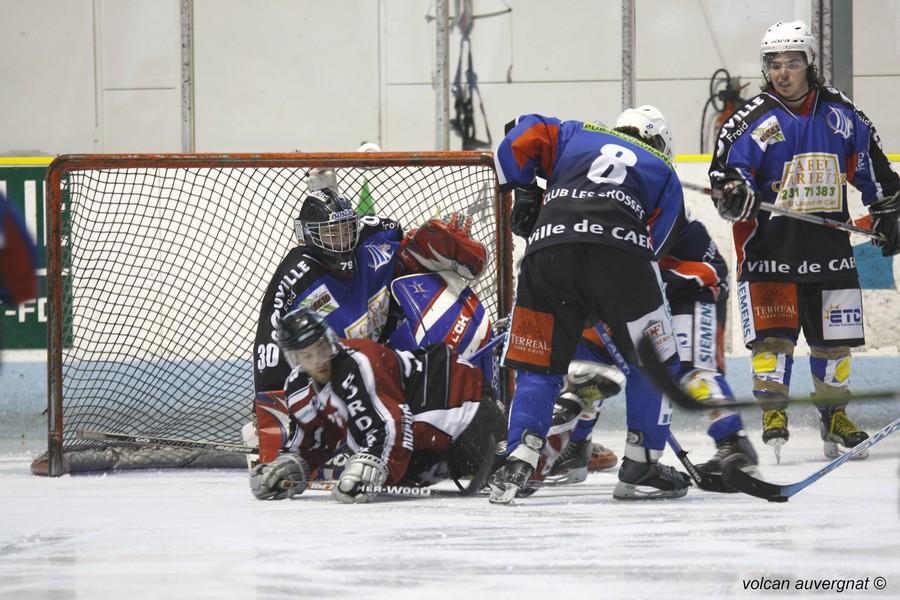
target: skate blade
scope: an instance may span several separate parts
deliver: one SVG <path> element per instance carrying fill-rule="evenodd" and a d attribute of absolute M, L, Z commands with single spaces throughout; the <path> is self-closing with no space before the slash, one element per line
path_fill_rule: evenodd
<path fill-rule="evenodd" d="M 587 467 L 582 467 L 580 468 L 570 469 L 562 473 L 554 475 L 549 475 L 544 478 L 544 483 L 548 485 L 564 485 L 581 483 L 586 480 L 588 471 Z"/>
<path fill-rule="evenodd" d="M 516 493 L 520 490 L 517 486 L 511 484 L 507 484 L 502 487 L 491 486 L 491 490 L 489 498 L 489 502 L 492 504 L 508 504 L 516 497 Z"/>
<path fill-rule="evenodd" d="M 825 457 L 831 460 L 837 458 L 845 453 L 850 449 L 842 446 L 834 442 L 824 441 L 823 444 L 823 449 Z M 868 458 L 869 454 L 869 450 L 864 450 L 851 458 L 851 460 L 862 460 Z"/>
<path fill-rule="evenodd" d="M 613 498 L 619 500 L 651 500 L 677 498 L 685 496 L 688 488 L 684 488 L 679 490 L 664 490 L 651 486 L 640 486 L 619 481 L 613 491 Z"/>
<path fill-rule="evenodd" d="M 764 442 L 772 448 L 775 454 L 777 464 L 780 464 L 781 458 L 781 450 L 786 442 L 786 440 L 779 438 L 774 438 Z"/>

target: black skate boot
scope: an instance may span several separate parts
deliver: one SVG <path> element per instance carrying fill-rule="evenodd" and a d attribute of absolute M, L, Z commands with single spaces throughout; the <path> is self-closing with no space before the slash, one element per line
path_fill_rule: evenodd
<path fill-rule="evenodd" d="M 530 495 L 534 490 L 528 488 L 528 483 L 537 465 L 544 442 L 543 438 L 529 431 L 524 431 L 521 442 L 507 458 L 504 464 L 490 477 L 489 486 L 491 491 L 489 501 L 495 504 L 509 504 L 515 497 Z"/>
<path fill-rule="evenodd" d="M 579 442 L 569 443 L 554 463 L 549 474 L 544 478 L 548 483 L 559 484 L 573 484 L 582 482 L 587 478 L 588 468 L 591 457 L 591 442 L 588 438 Z"/>
<path fill-rule="evenodd" d="M 580 416 L 587 406 L 586 402 L 574 392 L 564 392 L 556 398 L 554 405 L 551 427 L 547 435 L 558 435 L 574 429 Z"/>
<path fill-rule="evenodd" d="M 776 462 L 780 464 L 780 455 L 782 446 L 786 443 L 789 438 L 788 425 L 788 417 L 785 410 L 781 409 L 772 409 L 770 410 L 764 410 L 762 416 L 763 428 L 762 441 L 774 449 L 776 457 Z"/>
<path fill-rule="evenodd" d="M 721 474 L 723 464 L 727 463 L 754 476 L 758 476 L 758 457 L 749 439 L 741 432 L 728 437 L 717 443 L 717 452 L 711 460 L 703 464 L 696 466 L 698 470 L 710 474 Z"/>
<path fill-rule="evenodd" d="M 854 447 L 869 438 L 867 433 L 859 428 L 847 415 L 844 407 L 833 407 L 831 408 L 820 408 L 821 424 L 821 433 L 824 444 L 824 453 L 827 458 L 832 459 L 836 458 L 843 453 L 842 447 L 846 449 Z M 864 451 L 853 457 L 855 459 L 863 459 L 868 457 L 868 451 Z"/>
<path fill-rule="evenodd" d="M 618 475 L 619 481 L 613 491 L 613 498 L 622 500 L 679 498 L 685 495 L 691 483 L 690 477 L 670 466 L 663 465 L 658 462 L 659 451 L 647 449 L 639 445 L 643 438 L 641 433 L 629 430 L 629 441 L 626 445 L 625 454 Z"/>

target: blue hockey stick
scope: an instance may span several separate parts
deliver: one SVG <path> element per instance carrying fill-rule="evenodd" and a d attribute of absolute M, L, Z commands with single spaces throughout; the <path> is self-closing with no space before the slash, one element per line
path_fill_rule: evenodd
<path fill-rule="evenodd" d="M 773 502 L 785 502 L 791 497 L 823 477 L 846 462 L 852 459 L 891 434 L 900 429 L 900 417 L 870 437 L 833 460 L 801 481 L 790 484 L 775 484 L 761 480 L 735 468 L 727 463 L 723 464 L 723 481 L 730 487 L 738 491 Z"/>

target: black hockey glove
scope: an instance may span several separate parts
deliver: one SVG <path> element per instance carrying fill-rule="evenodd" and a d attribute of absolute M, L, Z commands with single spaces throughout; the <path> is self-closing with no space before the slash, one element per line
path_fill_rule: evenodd
<path fill-rule="evenodd" d="M 745 221 L 755 218 L 759 211 L 762 200 L 761 195 L 757 194 L 745 181 L 733 179 L 725 182 L 722 186 L 716 189 L 720 194 L 716 201 L 717 210 L 722 217 L 731 221 Z"/>
<path fill-rule="evenodd" d="M 531 189 L 517 188 L 514 192 L 514 202 L 511 214 L 511 229 L 514 234 L 523 238 L 527 238 L 533 230 L 537 221 L 541 206 L 540 204 L 542 193 L 540 189 L 536 187 Z"/>
<path fill-rule="evenodd" d="M 883 240 L 873 240 L 873 244 L 881 249 L 883 256 L 892 256 L 900 253 L 900 206 L 900 191 L 891 197 L 873 204 L 869 208 L 870 214 L 873 218 L 874 230 L 886 238 Z"/>

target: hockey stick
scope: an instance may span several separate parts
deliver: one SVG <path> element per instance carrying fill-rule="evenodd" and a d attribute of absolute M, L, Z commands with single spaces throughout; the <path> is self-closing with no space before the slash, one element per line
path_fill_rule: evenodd
<path fill-rule="evenodd" d="M 682 448 L 670 429 L 668 433 L 667 442 L 670 447 L 696 484 L 702 490 L 721 493 L 731 493 L 735 491 L 726 485 L 721 475 L 702 472 L 698 470 L 688 457 L 688 452 Z M 613 360 L 626 376 L 630 373 L 630 369 L 614 342 L 602 326 L 594 328 Z M 655 348 L 652 352 L 656 358 Z M 666 390 L 660 389 L 664 394 Z M 665 370 L 665 366 L 660 365 Z"/>
<path fill-rule="evenodd" d="M 638 344 L 637 348 L 644 370 L 650 381 L 677 405 L 687 410 L 707 410 L 713 408 L 728 408 L 755 407 L 766 408 L 767 404 L 766 400 L 758 398 L 726 400 L 719 402 L 704 403 L 697 400 L 674 380 L 656 352 L 652 340 L 645 337 Z M 780 398 L 775 402 L 779 407 L 785 404 L 812 404 L 823 406 L 830 404 L 843 405 L 850 401 L 863 400 L 900 400 L 900 391 L 894 390 L 859 392 L 832 397 L 826 396 L 809 396 L 786 398 Z"/>
<path fill-rule="evenodd" d="M 796 211 L 778 206 L 767 202 L 761 202 L 760 208 L 772 213 L 852 233 L 863 235 L 879 241 L 885 241 L 884 236 L 873 230 L 855 225 Z M 700 192 L 709 195 L 715 199 L 721 197 L 721 192 L 704 186 L 682 181 L 681 184 L 684 189 Z"/>
<path fill-rule="evenodd" d="M 897 419 L 856 446 L 850 449 L 804 479 L 798 482 L 790 484 L 774 484 L 754 477 L 738 469 L 727 463 L 723 463 L 723 478 L 726 484 L 735 490 L 741 492 L 773 502 L 785 502 L 794 495 L 820 479 L 849 460 L 855 457 L 891 434 L 900 429 L 900 419 Z"/>
<path fill-rule="evenodd" d="M 484 346 L 465 359 L 468 362 L 474 362 L 490 351 L 501 342 L 505 341 L 508 334 L 506 330 L 494 336 L 485 346 Z"/>
<path fill-rule="evenodd" d="M 116 442 L 144 446 L 164 446 L 178 448 L 200 449 L 243 454 L 253 454 L 258 453 L 258 448 L 238 444 L 157 437 L 139 434 L 135 435 L 120 433 L 95 431 L 80 429 L 76 431 L 76 437 L 81 440 Z"/>

